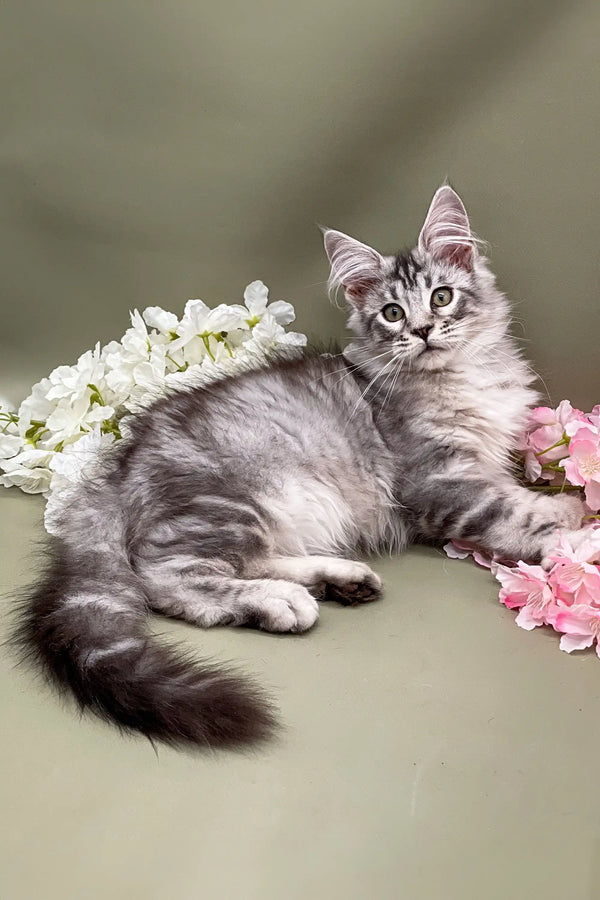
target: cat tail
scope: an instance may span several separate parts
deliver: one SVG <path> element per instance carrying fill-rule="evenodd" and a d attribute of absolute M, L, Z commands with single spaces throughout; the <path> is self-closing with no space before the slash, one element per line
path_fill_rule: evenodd
<path fill-rule="evenodd" d="M 60 543 L 41 582 L 29 591 L 23 602 L 13 639 L 23 657 L 36 665 L 62 693 L 73 693 L 81 709 L 87 710 L 127 731 L 139 731 L 152 741 L 198 748 L 235 748 L 263 741 L 275 731 L 276 721 L 271 705 L 260 687 L 231 669 L 192 659 L 189 653 L 165 644 L 148 632 L 147 602 L 140 583 L 124 554 L 105 554 L 100 550 L 87 557 Z"/>

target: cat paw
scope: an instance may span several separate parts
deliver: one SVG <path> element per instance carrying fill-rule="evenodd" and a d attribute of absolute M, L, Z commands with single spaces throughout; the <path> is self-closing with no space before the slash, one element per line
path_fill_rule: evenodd
<path fill-rule="evenodd" d="M 285 581 L 273 580 L 268 583 L 268 594 L 262 599 L 254 601 L 248 610 L 248 614 L 244 623 L 270 632 L 279 633 L 289 632 L 294 633 L 300 633 L 309 630 L 317 621 L 319 614 L 318 603 L 304 586 Z"/>
<path fill-rule="evenodd" d="M 315 593 L 320 599 L 337 601 L 343 605 L 355 605 L 376 600 L 381 596 L 382 584 L 381 578 L 365 564 L 357 561 L 349 560 L 332 559 L 331 564 L 323 574 L 323 579 L 316 588 Z"/>
<path fill-rule="evenodd" d="M 583 500 L 578 495 L 570 494 L 559 494 L 551 498 L 557 513 L 556 519 L 558 526 L 572 530 L 576 530 L 580 528 L 585 512 Z"/>

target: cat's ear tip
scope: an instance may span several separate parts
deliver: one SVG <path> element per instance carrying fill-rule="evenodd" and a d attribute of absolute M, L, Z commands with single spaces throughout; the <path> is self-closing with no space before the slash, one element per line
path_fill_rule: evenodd
<path fill-rule="evenodd" d="M 445 194 L 448 196 L 454 197 L 460 199 L 460 198 L 458 193 L 449 182 L 446 178 L 443 183 L 438 187 L 435 193 L 435 197 L 438 198 Z"/>
<path fill-rule="evenodd" d="M 319 226 L 321 231 L 325 247 L 328 252 L 334 252 L 337 248 L 341 246 L 346 242 L 353 240 L 342 232 L 328 227 Z"/>
<path fill-rule="evenodd" d="M 327 226 L 322 225 L 318 224 L 317 228 L 318 227 L 321 233 L 325 246 L 332 245 L 335 241 L 339 241 L 343 237 L 342 233 L 338 231 Z"/>

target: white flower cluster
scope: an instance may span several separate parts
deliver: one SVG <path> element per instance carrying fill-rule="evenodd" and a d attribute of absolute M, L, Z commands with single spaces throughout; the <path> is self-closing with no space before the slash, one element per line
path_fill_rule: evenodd
<path fill-rule="evenodd" d="M 100 449 L 118 439 L 129 415 L 170 389 L 213 380 L 259 363 L 274 350 L 292 350 L 306 345 L 306 335 L 284 330 L 295 318 L 294 306 L 281 300 L 268 304 L 268 288 L 260 281 L 254 281 L 244 291 L 244 305 L 220 305 L 212 309 L 198 299 L 188 301 L 181 319 L 159 307 L 149 307 L 140 314 L 136 309 L 131 315 L 132 325 L 121 339 L 85 352 L 73 366 L 60 366 L 35 386 L 17 410 L 8 403 L 0 402 L 0 483 L 7 487 L 17 486 L 27 493 L 41 493 L 49 498 L 46 514 L 46 528 L 52 530 L 59 509 L 72 488 L 92 465 Z"/>

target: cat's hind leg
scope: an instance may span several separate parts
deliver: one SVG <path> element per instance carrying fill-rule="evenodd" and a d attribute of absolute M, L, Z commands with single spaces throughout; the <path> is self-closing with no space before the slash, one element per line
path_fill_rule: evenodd
<path fill-rule="evenodd" d="M 381 596 L 382 582 L 379 576 L 363 562 L 343 558 L 322 556 L 301 556 L 297 557 L 274 557 L 265 561 L 261 573 L 274 578 L 290 580 L 307 588 L 313 596 L 327 600 L 331 599 L 347 605 L 375 600 Z"/>
<path fill-rule="evenodd" d="M 312 627 L 318 618 L 318 604 L 306 587 L 270 573 L 249 578 L 245 571 L 248 561 L 266 558 L 269 550 L 269 537 L 258 516 L 249 506 L 246 510 L 240 502 L 222 508 L 215 498 L 205 498 L 196 505 L 193 516 L 186 510 L 168 520 L 156 521 L 145 527 L 130 552 L 132 565 L 143 583 L 150 607 L 169 616 L 180 618 L 202 627 L 221 625 L 246 625 L 273 632 L 302 632 Z"/>
<path fill-rule="evenodd" d="M 307 588 L 287 580 L 271 578 L 246 580 L 219 572 L 219 564 L 213 568 L 207 560 L 181 557 L 143 567 L 145 589 L 152 609 L 206 628 L 219 625 L 245 625 L 272 632 L 302 632 L 312 628 L 318 617 L 318 604 Z"/>

